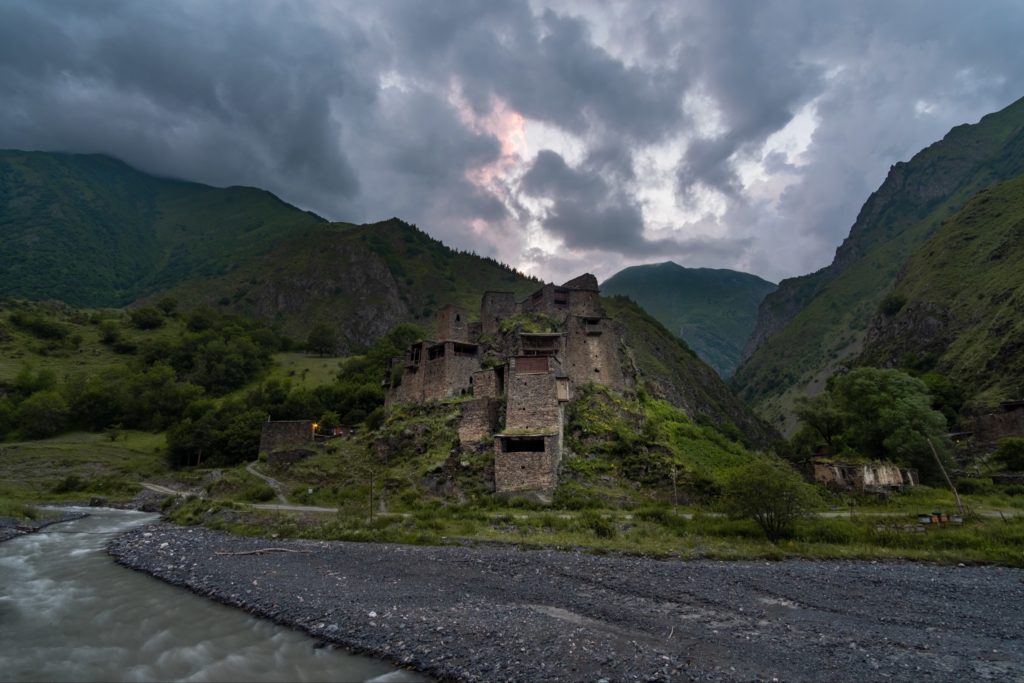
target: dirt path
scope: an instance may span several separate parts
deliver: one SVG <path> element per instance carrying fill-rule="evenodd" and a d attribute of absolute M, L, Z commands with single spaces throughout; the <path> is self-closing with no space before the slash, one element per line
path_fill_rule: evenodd
<path fill-rule="evenodd" d="M 667 561 L 555 551 L 523 551 L 509 547 L 433 547 L 243 538 L 203 529 L 158 524 L 132 531 L 112 543 L 110 552 L 124 564 L 231 605 L 300 628 L 319 638 L 393 660 L 446 680 L 483 681 L 522 680 L 786 680 L 797 681 L 900 680 L 1024 680 L 1024 636 L 1018 621 L 1024 610 L 1024 571 L 995 567 L 953 567 L 905 563 L 783 561 L 779 562 Z"/>
<path fill-rule="evenodd" d="M 287 505 L 288 501 L 284 493 L 285 488 L 283 484 L 277 480 L 270 477 L 258 471 L 255 462 L 249 462 L 246 466 L 247 472 L 261 479 L 265 482 L 273 489 L 278 500 L 283 504 Z"/>

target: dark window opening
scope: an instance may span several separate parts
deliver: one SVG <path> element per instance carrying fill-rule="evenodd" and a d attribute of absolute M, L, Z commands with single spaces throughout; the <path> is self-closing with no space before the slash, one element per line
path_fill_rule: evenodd
<path fill-rule="evenodd" d="M 516 438 L 507 438 L 503 440 L 502 445 L 503 452 L 508 453 L 533 452 L 545 452 L 545 441 L 543 437 L 518 437 Z"/>
<path fill-rule="evenodd" d="M 421 358 L 421 346 L 415 346 L 410 349 L 410 360 L 414 363 L 418 363 Z"/>
<path fill-rule="evenodd" d="M 456 322 L 460 322 L 461 319 L 459 314 L 456 314 L 455 319 Z"/>
<path fill-rule="evenodd" d="M 455 343 L 453 348 L 456 356 L 464 356 L 475 357 L 476 355 L 477 349 L 476 345 Z"/>
<path fill-rule="evenodd" d="M 437 345 L 428 349 L 428 360 L 436 360 L 445 356 L 445 345 Z"/>

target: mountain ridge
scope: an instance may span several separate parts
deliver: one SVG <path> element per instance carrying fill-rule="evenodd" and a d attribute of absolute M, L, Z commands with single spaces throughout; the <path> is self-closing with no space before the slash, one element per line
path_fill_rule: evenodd
<path fill-rule="evenodd" d="M 790 432 L 794 425 L 788 418 L 792 411 L 792 401 L 798 393 L 817 393 L 831 374 L 855 361 L 862 348 L 864 335 L 880 301 L 912 253 L 977 192 L 1024 172 L 1024 97 L 1000 111 L 983 117 L 978 123 L 955 126 L 944 138 L 915 154 L 910 161 L 894 164 L 881 186 L 866 200 L 847 239 L 841 244 L 831 265 L 813 274 L 781 282 L 778 291 L 764 298 L 758 314 L 759 322 L 745 357 L 730 384 L 764 416 Z"/>
<path fill-rule="evenodd" d="M 688 268 L 671 261 L 628 267 L 602 282 L 602 290 L 609 295 L 629 296 L 685 342 L 721 376 L 727 377 L 736 366 L 745 343 L 752 333 L 758 305 L 765 295 L 775 290 L 775 285 L 755 275 L 730 269 Z"/>

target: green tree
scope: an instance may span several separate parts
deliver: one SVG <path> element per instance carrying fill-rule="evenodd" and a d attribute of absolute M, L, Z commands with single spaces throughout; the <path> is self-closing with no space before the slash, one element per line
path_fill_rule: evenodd
<path fill-rule="evenodd" d="M 924 477 L 934 480 L 940 475 L 928 442 L 929 438 L 939 449 L 946 450 L 946 418 L 932 407 L 932 400 L 925 383 L 898 370 L 863 367 L 856 369 L 835 379 L 831 391 L 836 404 L 847 417 L 844 438 L 848 446 L 865 455 L 894 460 L 903 465 L 917 468 Z"/>
<path fill-rule="evenodd" d="M 773 544 L 792 535 L 796 521 L 814 508 L 820 501 L 813 487 L 805 483 L 795 471 L 784 463 L 759 459 L 733 471 L 727 479 L 723 488 L 722 501 L 728 513 L 734 517 L 754 520 Z"/>
<path fill-rule="evenodd" d="M 337 346 L 337 338 L 332 328 L 324 323 L 317 323 L 310 332 L 307 341 L 306 347 L 308 351 L 316 353 L 321 357 L 328 354 L 333 354 Z"/>
<path fill-rule="evenodd" d="M 1007 470 L 1017 472 L 1024 472 L 1024 437 L 1006 437 L 999 440 L 997 447 L 994 453 L 994 459 L 999 465 Z"/>
<path fill-rule="evenodd" d="M 33 394 L 20 403 L 15 413 L 15 421 L 24 435 L 33 438 L 43 438 L 52 436 L 60 432 L 67 426 L 70 410 L 64 397 L 57 390 L 45 390 Z"/>
<path fill-rule="evenodd" d="M 813 397 L 801 397 L 797 399 L 795 411 L 797 416 L 819 441 L 825 445 L 829 453 L 837 453 L 841 448 L 842 435 L 845 428 L 847 416 L 839 407 L 828 392 L 823 393 Z"/>

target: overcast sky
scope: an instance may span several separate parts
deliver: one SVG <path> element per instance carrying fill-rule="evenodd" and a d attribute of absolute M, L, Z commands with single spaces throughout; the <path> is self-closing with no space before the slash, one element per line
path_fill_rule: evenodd
<path fill-rule="evenodd" d="M 1018 1 L 827 1 L 517 2 L 431 0 L 357 3 L 233 1 L 0 0 L 0 148 L 109 153 L 145 171 L 218 185 L 256 185 L 333 220 L 364 222 L 400 216 L 454 247 L 490 255 L 548 280 L 562 281 L 587 270 L 605 278 L 628 264 L 673 260 L 683 265 L 737 268 L 775 281 L 826 266 L 868 195 L 882 182 L 890 166 L 940 138 L 954 125 L 976 120 L 1024 96 L 1024 3 Z"/>

